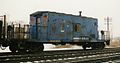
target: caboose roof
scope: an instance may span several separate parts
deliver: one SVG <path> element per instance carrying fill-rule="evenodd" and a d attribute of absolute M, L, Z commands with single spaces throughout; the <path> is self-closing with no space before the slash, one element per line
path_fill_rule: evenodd
<path fill-rule="evenodd" d="M 43 12 L 44 13 L 51 13 L 60 14 L 72 16 L 85 18 L 96 19 L 98 18 L 96 18 L 84 16 L 75 15 L 71 14 L 62 13 L 58 12 L 48 11 L 39 11 L 35 12 L 29 15 L 32 16 L 41 16 Z"/>

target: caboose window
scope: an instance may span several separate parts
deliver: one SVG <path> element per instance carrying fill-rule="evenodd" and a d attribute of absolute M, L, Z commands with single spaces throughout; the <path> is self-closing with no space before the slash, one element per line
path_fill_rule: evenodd
<path fill-rule="evenodd" d="M 61 32 L 64 32 L 64 24 L 62 22 L 61 27 Z"/>
<path fill-rule="evenodd" d="M 40 18 L 37 18 L 37 24 L 40 25 Z"/>
<path fill-rule="evenodd" d="M 40 31 L 40 18 L 37 18 L 37 23 L 38 31 Z"/>
<path fill-rule="evenodd" d="M 31 16 L 30 17 L 30 24 L 33 25 L 35 24 L 35 17 Z"/>
<path fill-rule="evenodd" d="M 55 22 L 52 26 L 52 32 L 55 33 L 56 29 Z"/>
<path fill-rule="evenodd" d="M 75 24 L 74 26 L 74 30 L 75 32 L 79 32 L 80 30 L 80 24 Z"/>

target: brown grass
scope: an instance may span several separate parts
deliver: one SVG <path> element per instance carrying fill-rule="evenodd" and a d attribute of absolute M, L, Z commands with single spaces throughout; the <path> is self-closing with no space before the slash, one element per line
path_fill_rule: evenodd
<path fill-rule="evenodd" d="M 109 47 L 114 47 L 112 48 L 119 47 L 120 47 L 120 40 L 112 40 Z"/>

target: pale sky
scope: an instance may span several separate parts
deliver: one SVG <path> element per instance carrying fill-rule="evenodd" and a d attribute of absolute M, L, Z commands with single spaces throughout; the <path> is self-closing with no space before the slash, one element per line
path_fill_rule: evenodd
<path fill-rule="evenodd" d="M 7 19 L 9 22 L 12 21 L 16 21 L 21 23 L 25 22 L 23 23 L 28 23 L 29 21 L 29 14 L 33 13 L 37 11 L 53 11 L 65 13 L 77 15 L 79 14 L 79 11 L 82 11 L 82 15 L 85 16 L 93 17 L 98 18 L 99 22 L 99 30 L 104 29 L 105 27 L 105 23 L 104 25 L 105 21 L 104 18 L 107 17 L 107 16 L 112 18 L 112 27 L 113 35 L 114 37 L 118 37 L 119 36 L 120 38 L 120 17 L 119 19 L 120 15 L 120 0 L 0 0 L 0 15 L 6 14 L 7 15 Z"/>

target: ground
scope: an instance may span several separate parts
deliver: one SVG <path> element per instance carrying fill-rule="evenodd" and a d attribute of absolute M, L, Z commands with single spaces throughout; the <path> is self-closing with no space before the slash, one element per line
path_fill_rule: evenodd
<path fill-rule="evenodd" d="M 120 40 L 115 39 L 117 40 L 112 40 L 110 44 L 110 46 L 106 46 L 111 48 L 120 47 Z"/>

